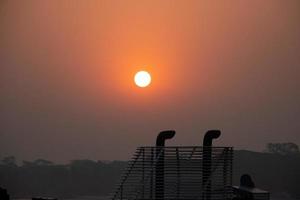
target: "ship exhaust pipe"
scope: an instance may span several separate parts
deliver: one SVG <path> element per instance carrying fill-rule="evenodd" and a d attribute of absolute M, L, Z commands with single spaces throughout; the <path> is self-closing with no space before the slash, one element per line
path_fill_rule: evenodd
<path fill-rule="evenodd" d="M 155 180 L 155 198 L 156 200 L 160 200 L 164 199 L 164 187 L 165 189 L 164 182 L 164 151 L 165 141 L 174 137 L 176 132 L 173 130 L 166 130 L 168 131 L 163 131 L 158 134 L 156 141 L 156 156 L 157 160 L 155 172 L 156 177 Z"/>
<path fill-rule="evenodd" d="M 203 199 L 208 200 L 212 199 L 211 198 L 211 182 L 212 154 L 212 141 L 217 138 L 220 137 L 221 133 L 221 131 L 217 130 L 210 130 L 206 132 L 206 133 L 203 140 L 203 154 L 202 173 L 202 183 Z"/>

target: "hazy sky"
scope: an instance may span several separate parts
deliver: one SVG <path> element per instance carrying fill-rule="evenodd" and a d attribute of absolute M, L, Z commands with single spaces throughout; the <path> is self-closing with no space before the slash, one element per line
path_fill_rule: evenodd
<path fill-rule="evenodd" d="M 215 145 L 233 146 L 238 149 L 263 150 L 267 142 L 294 142 L 300 144 L 300 0 L 205 1 L 195 0 L 105 0 L 42 0 L 0 0 L 0 147 L 0 157 L 13 154 L 19 159 L 29 160 L 39 158 L 44 158 L 60 162 L 82 158 L 106 160 L 129 159 L 136 146 L 153 144 L 158 132 L 165 129 L 175 129 L 178 135 L 167 145 L 200 145 L 205 131 L 209 129 L 222 129 L 223 135 Z M 134 86 L 133 78 L 135 71 L 147 69 L 153 75 L 153 82 L 150 87 L 143 89 Z"/>

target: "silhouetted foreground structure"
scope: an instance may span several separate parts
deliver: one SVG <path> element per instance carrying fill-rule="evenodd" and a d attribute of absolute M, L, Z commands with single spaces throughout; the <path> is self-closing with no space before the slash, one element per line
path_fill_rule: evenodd
<path fill-rule="evenodd" d="M 245 174 L 241 176 L 240 182 L 240 186 L 233 186 L 233 190 L 235 195 L 235 198 L 233 198 L 237 200 L 242 199 L 240 200 L 247 199 L 263 200 L 271 198 L 270 197 L 269 192 L 256 188 L 255 189 L 255 185 L 250 176 L 251 175 Z"/>
<path fill-rule="evenodd" d="M 0 200 L 9 200 L 10 198 L 10 196 L 8 194 L 6 189 L 0 187 Z"/>
<path fill-rule="evenodd" d="M 256 199 L 256 196 L 251 194 L 257 191 L 254 187 L 248 190 L 249 195 L 244 195 L 243 191 L 246 187 L 232 187 L 232 171 L 233 147 L 212 147 L 212 141 L 220 136 L 220 131 L 214 130 L 207 132 L 204 138 L 203 146 L 165 146 L 165 140 L 173 138 L 176 131 L 165 131 L 160 133 L 157 138 L 156 146 L 142 147 L 138 147 L 132 159 L 129 163 L 114 193 L 111 198 L 113 200 L 170 200 L 176 199 L 181 200 L 212 200 L 237 199 Z M 263 198 L 258 199 L 269 199 L 269 195 Z"/>

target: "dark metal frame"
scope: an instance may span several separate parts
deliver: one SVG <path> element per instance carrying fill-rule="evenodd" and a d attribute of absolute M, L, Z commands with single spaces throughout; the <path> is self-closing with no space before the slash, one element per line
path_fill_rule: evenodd
<path fill-rule="evenodd" d="M 150 200 L 154 199 L 159 200 L 169 200 L 177 199 L 181 200 L 208 199 L 212 200 L 217 199 L 232 199 L 232 171 L 233 147 L 222 147 L 182 146 L 179 147 L 175 146 L 157 146 L 155 147 L 152 146 L 148 147 L 138 147 L 133 158 L 129 163 L 127 168 L 111 200 Z M 211 158 L 207 160 L 207 155 Z"/>

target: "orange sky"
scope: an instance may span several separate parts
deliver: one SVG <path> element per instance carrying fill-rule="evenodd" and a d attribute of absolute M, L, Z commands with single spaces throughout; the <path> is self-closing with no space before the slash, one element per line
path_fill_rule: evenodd
<path fill-rule="evenodd" d="M 41 1 L 37 0 L 19 1 L 1 0 L 0 5 L 0 20 L 1 112 L 0 157 L 6 155 L 14 155 L 21 159 L 45 158 L 58 161 L 64 161 L 76 158 L 107 159 L 127 159 L 136 146 L 153 144 L 158 131 L 165 129 L 174 129 L 179 132 L 171 144 L 190 145 L 201 144 L 204 130 L 218 128 L 224 131 L 222 139 L 216 143 L 222 145 L 231 145 L 242 149 L 262 150 L 267 142 L 281 142 L 292 141 L 300 144 L 299 130 L 300 98 L 300 52 L 299 1 L 295 0 L 282 1 L 278 0 L 254 1 L 217 1 L 145 0 L 69 1 L 65 0 Z M 139 70 L 147 70 L 151 72 L 153 81 L 150 87 L 142 89 L 135 86 L 133 80 L 134 73 Z"/>

